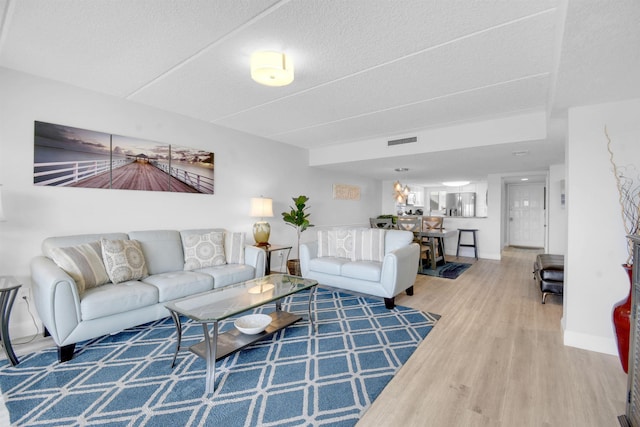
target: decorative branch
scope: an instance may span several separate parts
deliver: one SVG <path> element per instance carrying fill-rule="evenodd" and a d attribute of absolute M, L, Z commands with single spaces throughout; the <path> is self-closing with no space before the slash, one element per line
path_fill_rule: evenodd
<path fill-rule="evenodd" d="M 612 142 L 605 125 L 604 133 L 607 139 L 607 149 L 609 153 L 609 159 L 612 166 L 617 188 L 619 195 L 619 201 L 624 228 L 627 235 L 631 235 L 638 234 L 640 230 L 640 176 L 634 165 L 619 166 L 615 163 L 613 150 L 611 149 Z M 626 262 L 629 266 L 632 262 L 633 246 L 631 241 L 627 240 L 628 257 Z"/>

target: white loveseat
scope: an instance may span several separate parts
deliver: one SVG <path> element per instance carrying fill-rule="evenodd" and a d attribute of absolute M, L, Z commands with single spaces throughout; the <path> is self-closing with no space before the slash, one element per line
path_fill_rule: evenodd
<path fill-rule="evenodd" d="M 384 298 L 386 307 L 390 309 L 394 307 L 395 296 L 404 291 L 409 295 L 413 295 L 413 285 L 417 276 L 420 249 L 418 244 L 413 242 L 414 237 L 412 232 L 397 230 L 371 229 L 336 229 L 338 230 L 317 231 L 318 241 L 300 244 L 300 264 L 303 277 L 316 280 L 319 284 L 355 292 Z"/>
<path fill-rule="evenodd" d="M 222 229 L 132 231 L 128 233 L 92 234 L 46 238 L 42 244 L 43 255 L 35 257 L 31 263 L 32 285 L 35 305 L 44 326 L 58 347 L 58 355 L 61 362 L 72 359 L 76 343 L 170 316 L 165 306 L 168 301 L 262 276 L 265 270 L 265 252 L 260 248 L 244 245 L 244 236 L 240 233 L 229 233 Z M 115 265 L 119 259 L 128 264 L 124 267 Z M 112 258 L 104 258 L 105 252 Z M 108 261 L 101 266 L 101 260 Z"/>

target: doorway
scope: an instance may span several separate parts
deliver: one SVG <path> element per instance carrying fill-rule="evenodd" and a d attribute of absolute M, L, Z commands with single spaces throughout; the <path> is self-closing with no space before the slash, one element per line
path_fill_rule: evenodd
<path fill-rule="evenodd" d="M 545 248 L 545 230 L 546 226 L 545 215 L 546 204 L 545 201 L 545 183 L 531 183 L 529 184 L 508 184 L 508 234 L 509 238 L 508 245 L 515 246 L 533 248 Z"/>

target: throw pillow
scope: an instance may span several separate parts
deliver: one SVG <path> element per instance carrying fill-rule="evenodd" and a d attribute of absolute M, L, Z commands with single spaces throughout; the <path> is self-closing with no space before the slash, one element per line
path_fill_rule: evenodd
<path fill-rule="evenodd" d="M 318 230 L 317 232 L 318 246 L 318 251 L 317 255 L 318 257 L 322 257 L 329 256 L 329 252 L 328 245 L 329 247 L 328 238 L 328 231 L 324 230 Z"/>
<path fill-rule="evenodd" d="M 335 256 L 343 258 L 351 258 L 353 255 L 353 235 L 351 230 L 339 229 L 334 231 L 332 238 L 335 242 L 333 246 L 334 246 L 335 250 Z"/>
<path fill-rule="evenodd" d="M 112 282 L 115 284 L 131 280 L 138 280 L 148 276 L 148 272 L 144 256 L 140 242 L 136 240 L 115 240 L 101 239 L 102 256 L 107 273 Z"/>
<path fill-rule="evenodd" d="M 54 248 L 51 249 L 51 254 L 53 261 L 73 278 L 77 285 L 79 294 L 82 295 L 86 289 L 98 286 L 109 282 L 109 277 L 105 269 L 102 257 L 101 243 L 98 241 L 88 243 L 70 247 Z"/>
<path fill-rule="evenodd" d="M 361 229 L 353 231 L 354 235 L 354 248 L 352 258 L 353 261 L 375 261 L 379 262 L 383 261 L 384 257 L 385 229 Z"/>
<path fill-rule="evenodd" d="M 245 264 L 244 252 L 245 240 L 244 233 L 236 232 L 225 232 L 224 250 L 225 252 L 226 262 L 229 264 Z"/>
<path fill-rule="evenodd" d="M 224 232 L 210 232 L 203 234 L 194 234 L 188 235 L 183 238 L 183 245 L 185 261 L 184 270 L 190 270 L 226 264 L 226 260 L 224 246 Z"/>
<path fill-rule="evenodd" d="M 353 254 L 353 234 L 351 230 L 343 229 L 332 230 L 318 231 L 318 257 L 327 256 L 346 258 L 352 258 Z"/>

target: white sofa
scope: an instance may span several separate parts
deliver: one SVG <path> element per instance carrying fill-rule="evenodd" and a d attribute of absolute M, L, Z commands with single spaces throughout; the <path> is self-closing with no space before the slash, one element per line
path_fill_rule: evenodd
<path fill-rule="evenodd" d="M 33 258 L 31 265 L 33 295 L 36 308 L 45 328 L 45 333 L 49 333 L 58 347 L 58 355 L 61 362 L 72 359 L 76 342 L 98 337 L 169 316 L 168 310 L 163 306 L 169 301 L 197 293 L 263 276 L 265 269 L 265 252 L 260 248 L 244 245 L 244 236 L 240 233 L 229 233 L 221 229 L 167 230 L 135 231 L 127 233 L 92 234 L 46 238 L 42 244 L 43 255 Z M 88 265 L 87 259 L 100 263 L 92 257 L 91 248 L 97 248 L 98 258 L 103 256 L 105 246 L 100 246 L 101 239 L 107 239 L 102 244 L 110 242 L 136 241 L 140 243 L 125 243 L 141 248 L 146 269 L 137 280 L 127 280 L 114 284 L 110 274 L 106 277 L 107 283 L 91 286 L 85 286 L 95 277 L 104 277 L 104 272 L 94 273 L 100 268 Z M 208 236 L 223 238 L 224 253 L 215 255 L 222 265 L 207 266 L 206 260 L 200 263 L 197 257 L 209 251 L 194 255 L 196 246 L 182 245 L 186 241 L 199 243 Z M 77 248 L 83 248 L 83 256 L 77 257 Z M 71 267 L 64 263 L 73 258 Z M 73 266 L 78 266 L 82 270 L 79 274 Z M 79 278 L 80 286 L 72 276 Z M 68 271 L 61 268 L 59 264 L 66 266 Z"/>
<path fill-rule="evenodd" d="M 412 232 L 397 230 L 371 229 L 340 229 L 338 230 L 318 231 L 318 240 L 300 245 L 300 261 L 302 277 L 317 280 L 319 284 L 355 292 L 384 298 L 386 307 L 390 309 L 394 307 L 395 296 L 404 291 L 409 295 L 413 295 L 413 285 L 417 277 L 420 249 L 418 244 L 413 242 L 414 237 Z"/>

